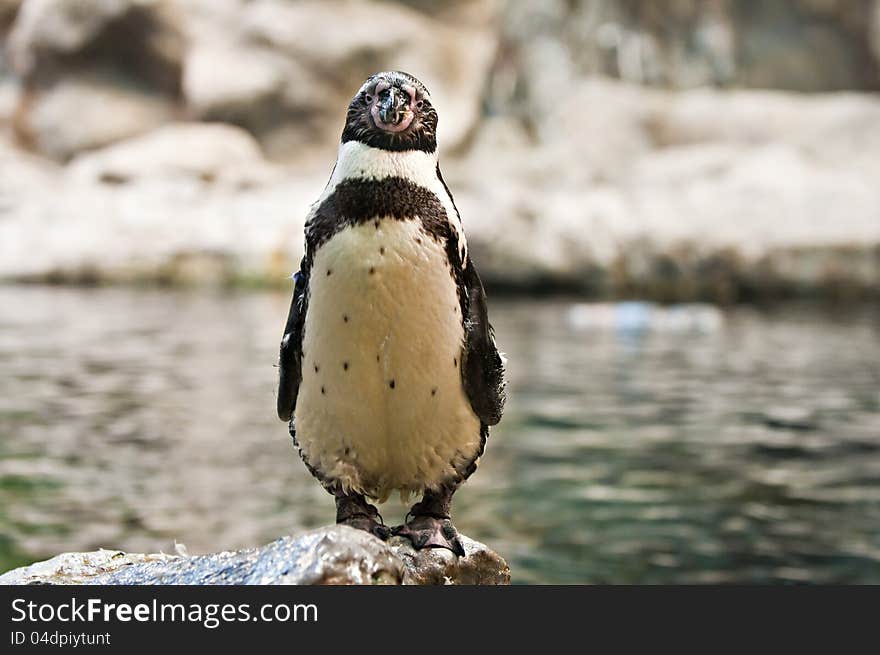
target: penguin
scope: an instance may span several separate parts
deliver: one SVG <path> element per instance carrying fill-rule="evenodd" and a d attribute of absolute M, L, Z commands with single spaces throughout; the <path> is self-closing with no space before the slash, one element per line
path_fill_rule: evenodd
<path fill-rule="evenodd" d="M 408 538 L 415 548 L 445 548 L 462 557 L 465 553 L 450 513 L 453 494 L 474 471 L 485 449 L 490 427 L 500 422 L 505 401 L 505 360 L 497 348 L 488 316 L 485 290 L 468 251 L 460 215 L 438 166 L 436 133 L 438 116 L 426 87 L 412 75 L 396 70 L 369 76 L 350 102 L 335 165 L 324 191 L 310 209 L 305 225 L 305 253 L 294 279 L 293 297 L 280 348 L 277 413 L 286 423 L 305 466 L 336 499 L 336 522 L 367 531 L 384 540 L 393 534 Z M 417 496 L 402 525 L 388 528 L 372 501 L 382 504 L 395 491 L 405 500 Z"/>

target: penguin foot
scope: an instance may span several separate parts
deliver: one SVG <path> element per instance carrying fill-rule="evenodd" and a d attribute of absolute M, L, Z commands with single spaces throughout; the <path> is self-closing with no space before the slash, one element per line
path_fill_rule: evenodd
<path fill-rule="evenodd" d="M 361 515 L 356 515 L 337 522 L 337 524 L 347 525 L 356 529 L 363 530 L 370 533 L 384 541 L 388 539 L 392 533 L 391 529 L 387 526 L 373 518 L 369 516 Z"/>
<path fill-rule="evenodd" d="M 449 518 L 445 517 L 441 518 L 428 515 L 417 515 L 404 525 L 398 526 L 390 530 L 393 535 L 405 537 L 411 541 L 416 551 L 425 548 L 445 548 L 462 557 L 466 555 L 457 531 Z"/>
<path fill-rule="evenodd" d="M 384 541 L 391 536 L 391 530 L 385 525 L 380 513 L 375 506 L 368 503 L 362 495 L 353 494 L 351 495 L 338 495 L 336 500 L 337 512 L 336 523 L 345 525 L 368 532 Z"/>

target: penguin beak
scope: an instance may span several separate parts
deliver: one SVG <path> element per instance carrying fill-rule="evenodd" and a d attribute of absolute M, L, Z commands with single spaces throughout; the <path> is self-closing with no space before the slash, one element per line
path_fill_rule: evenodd
<path fill-rule="evenodd" d="M 408 99 L 398 90 L 392 86 L 387 91 L 378 103 L 378 115 L 382 122 L 391 125 L 396 125 L 400 123 L 406 110 Z"/>
<path fill-rule="evenodd" d="M 373 119 L 380 129 L 390 132 L 398 132 L 407 128 L 412 121 L 413 113 L 410 107 L 411 97 L 407 93 L 392 85 L 380 92 L 372 110 Z"/>

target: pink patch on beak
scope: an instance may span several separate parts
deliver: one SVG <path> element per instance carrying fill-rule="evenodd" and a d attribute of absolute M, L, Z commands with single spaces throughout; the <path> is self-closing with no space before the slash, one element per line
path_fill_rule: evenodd
<path fill-rule="evenodd" d="M 416 100 L 416 91 L 414 87 L 409 85 L 404 85 L 402 90 L 406 91 L 410 98 L 410 106 L 409 104 L 411 110 L 415 110 Z"/>
<path fill-rule="evenodd" d="M 408 128 L 412 122 L 414 114 L 409 110 L 399 124 L 391 124 L 385 123 L 379 118 L 378 109 L 375 104 L 371 108 L 371 115 L 376 126 L 385 131 L 395 133 L 400 132 Z"/>
<path fill-rule="evenodd" d="M 397 133 L 406 130 L 411 124 L 414 117 L 414 113 L 416 100 L 416 89 L 408 84 L 402 87 L 409 97 L 408 110 L 400 122 L 396 124 L 385 123 L 379 116 L 377 104 L 379 95 L 384 91 L 391 87 L 390 83 L 383 80 L 378 83 L 374 91 L 375 98 L 370 109 L 371 116 L 375 125 L 384 131 L 392 133 Z"/>

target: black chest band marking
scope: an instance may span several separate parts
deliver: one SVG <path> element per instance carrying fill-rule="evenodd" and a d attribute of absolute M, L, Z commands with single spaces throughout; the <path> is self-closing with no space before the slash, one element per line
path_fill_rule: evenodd
<path fill-rule="evenodd" d="M 308 275 L 315 255 L 319 248 L 338 232 L 347 227 L 355 226 L 384 218 L 399 220 L 419 219 L 425 233 L 443 247 L 447 256 L 447 261 L 456 284 L 463 316 L 467 306 L 467 289 L 463 282 L 463 267 L 459 251 L 459 241 L 457 233 L 452 227 L 444 207 L 438 196 L 429 190 L 402 177 L 390 177 L 379 180 L 351 178 L 342 181 L 335 188 L 332 194 L 323 201 L 306 225 L 306 254 L 303 261 L 303 273 Z"/>

